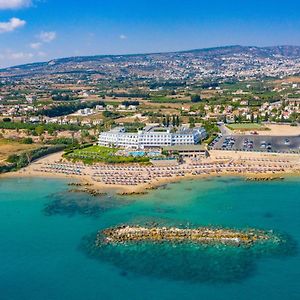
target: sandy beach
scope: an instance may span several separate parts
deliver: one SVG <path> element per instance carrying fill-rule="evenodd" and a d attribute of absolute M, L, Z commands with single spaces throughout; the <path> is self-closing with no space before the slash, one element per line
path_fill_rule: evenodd
<path fill-rule="evenodd" d="M 223 151 L 211 150 L 209 158 L 198 160 L 187 159 L 183 164 L 177 166 L 167 167 L 142 166 L 136 165 L 111 165 L 99 164 L 91 166 L 80 164 L 74 164 L 64 160 L 61 153 L 53 154 L 31 163 L 28 167 L 16 172 L 2 174 L 1 177 L 11 178 L 24 177 L 28 177 L 61 178 L 68 179 L 72 182 L 78 182 L 86 186 L 86 190 L 106 192 L 110 191 L 121 194 L 135 194 L 144 193 L 148 190 L 154 189 L 172 182 L 177 182 L 181 180 L 194 179 L 217 176 L 243 176 L 254 180 L 265 179 L 278 178 L 286 176 L 300 176 L 300 156 L 296 154 L 281 154 L 246 152 Z"/>

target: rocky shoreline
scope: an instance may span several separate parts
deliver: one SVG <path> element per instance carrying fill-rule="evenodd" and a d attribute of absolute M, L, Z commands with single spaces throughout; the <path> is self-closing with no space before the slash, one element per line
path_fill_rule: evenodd
<path fill-rule="evenodd" d="M 73 182 L 70 182 L 72 183 L 68 183 L 68 186 L 82 187 L 86 187 L 91 186 L 93 185 L 89 183 Z"/>
<path fill-rule="evenodd" d="M 92 189 L 86 188 L 82 188 L 84 189 L 70 189 L 69 192 L 74 193 L 86 193 L 90 195 L 91 196 L 96 197 L 107 196 L 108 194 L 104 192 L 102 192 Z"/>
<path fill-rule="evenodd" d="M 74 193 L 86 193 L 94 197 L 101 196 L 106 196 L 107 194 L 107 193 L 99 191 L 100 190 L 93 189 L 91 188 L 92 184 L 86 183 L 82 183 L 72 182 L 67 185 L 75 188 L 70 189 L 69 192 Z"/>
<path fill-rule="evenodd" d="M 153 242 L 158 243 L 163 242 L 178 243 L 189 242 L 201 244 L 218 244 L 238 246 L 251 246 L 259 242 L 270 241 L 270 240 L 278 242 L 281 240 L 270 232 L 253 229 L 249 229 L 245 231 L 221 228 L 202 227 L 193 229 L 188 228 L 164 227 L 152 227 L 130 226 L 123 225 L 119 227 L 111 228 L 98 232 L 95 243 L 97 247 L 99 247 L 104 244 L 121 244 L 131 242 L 131 243 L 142 242 Z"/>
<path fill-rule="evenodd" d="M 284 177 L 270 176 L 265 176 L 261 177 L 248 177 L 244 180 L 249 181 L 281 181 L 285 179 Z"/>

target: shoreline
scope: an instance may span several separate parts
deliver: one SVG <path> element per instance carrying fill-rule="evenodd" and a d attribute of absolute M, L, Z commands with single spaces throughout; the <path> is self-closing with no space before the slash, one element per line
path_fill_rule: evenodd
<path fill-rule="evenodd" d="M 300 155 L 276 155 L 272 154 L 268 155 L 262 155 L 259 153 L 233 153 L 216 151 L 211 158 L 202 161 L 195 165 L 190 162 L 181 165 L 177 172 L 181 172 L 180 175 L 172 174 L 168 177 L 154 177 L 147 182 L 134 185 L 124 185 L 116 183 L 112 184 L 107 184 L 95 178 L 96 167 L 80 165 L 76 167 L 85 170 L 77 174 L 62 174 L 55 172 L 52 173 L 38 170 L 44 166 L 55 163 L 73 165 L 72 163 L 63 161 L 60 153 L 56 153 L 35 161 L 25 168 L 15 172 L 0 174 L 0 178 L 43 178 L 66 179 L 72 182 L 79 182 L 79 188 L 85 187 L 84 192 L 89 192 L 114 193 L 120 195 L 138 195 L 145 194 L 152 190 L 156 190 L 165 185 L 182 181 L 193 180 L 199 180 L 207 178 L 224 177 L 239 177 L 251 181 L 255 181 L 280 180 L 287 177 L 300 177 Z M 137 168 L 140 172 L 144 172 L 147 168 L 134 165 L 119 166 L 117 165 L 100 165 L 99 168 L 103 168 L 109 170 L 112 177 L 117 173 L 130 175 L 128 169 Z M 266 172 L 259 171 L 255 172 L 246 172 L 246 169 L 238 172 L 234 171 L 230 171 L 228 165 L 222 168 L 216 169 L 209 169 L 209 166 L 215 168 L 225 161 L 229 161 L 228 164 L 245 165 L 250 169 L 261 167 L 264 164 L 269 167 Z M 166 167 L 160 167 L 158 171 L 166 172 Z M 202 173 L 198 171 L 203 167 L 207 169 Z M 287 165 L 288 168 L 278 167 Z M 269 166 L 275 165 L 273 169 Z M 142 176 L 138 172 L 137 176 Z M 125 171 L 121 171 L 124 167 Z"/>

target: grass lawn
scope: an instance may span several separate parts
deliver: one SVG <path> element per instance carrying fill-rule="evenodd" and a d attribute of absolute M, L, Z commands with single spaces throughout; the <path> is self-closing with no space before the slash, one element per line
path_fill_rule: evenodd
<path fill-rule="evenodd" d="M 92 146 L 87 148 L 74 150 L 73 152 L 67 154 L 65 157 L 71 160 L 77 161 L 81 161 L 87 164 L 91 164 L 99 162 L 112 163 L 144 163 L 149 162 L 149 158 L 145 157 L 117 156 L 116 153 L 119 150 L 115 148 L 111 148 L 100 146 Z"/>
<path fill-rule="evenodd" d="M 114 154 L 119 150 L 115 148 L 111 148 L 99 146 L 92 146 L 87 148 L 76 150 L 74 152 L 75 154 L 88 153 L 86 154 L 96 155 L 100 155 L 103 157 L 107 157 Z"/>
<path fill-rule="evenodd" d="M 229 129 L 233 130 L 248 131 L 253 130 L 257 131 L 262 130 L 268 130 L 264 126 L 258 123 L 238 123 L 236 124 L 232 124 L 226 125 Z"/>

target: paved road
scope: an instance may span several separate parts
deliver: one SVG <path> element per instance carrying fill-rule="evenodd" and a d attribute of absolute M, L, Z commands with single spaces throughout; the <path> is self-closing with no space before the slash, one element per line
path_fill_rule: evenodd
<path fill-rule="evenodd" d="M 232 134 L 231 130 L 227 127 L 226 126 L 225 124 L 221 124 L 223 125 L 219 125 L 219 130 L 220 128 L 221 133 L 223 136 L 226 135 L 230 135 Z"/>

